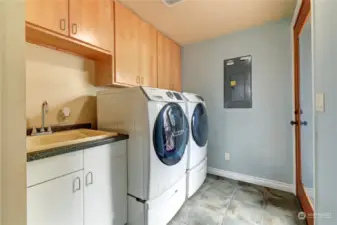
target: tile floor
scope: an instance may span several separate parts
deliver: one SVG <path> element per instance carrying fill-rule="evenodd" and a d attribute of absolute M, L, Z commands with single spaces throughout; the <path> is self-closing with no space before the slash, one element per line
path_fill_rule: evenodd
<path fill-rule="evenodd" d="M 209 174 L 205 182 L 197 193 L 188 200 L 169 224 L 170 225 L 306 225 L 304 221 L 297 218 L 300 207 L 294 195 L 284 192 L 246 183 L 217 177 Z"/>

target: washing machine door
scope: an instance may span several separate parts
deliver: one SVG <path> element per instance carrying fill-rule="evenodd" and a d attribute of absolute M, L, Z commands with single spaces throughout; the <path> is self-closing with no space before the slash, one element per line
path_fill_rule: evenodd
<path fill-rule="evenodd" d="M 200 147 L 201 147 L 205 146 L 208 140 L 208 119 L 207 112 L 205 107 L 203 103 L 198 103 L 196 106 L 192 115 L 191 124 L 192 136 L 196 144 Z"/>
<path fill-rule="evenodd" d="M 189 133 L 188 121 L 181 106 L 176 103 L 168 103 L 162 108 L 157 117 L 155 122 L 153 136 L 154 148 L 158 157 L 160 161 L 169 166 L 177 164 L 182 158 L 185 152 L 186 146 L 188 141 Z"/>

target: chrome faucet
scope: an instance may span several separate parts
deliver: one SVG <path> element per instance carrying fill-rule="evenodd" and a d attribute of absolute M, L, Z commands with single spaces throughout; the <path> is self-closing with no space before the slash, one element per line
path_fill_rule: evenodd
<path fill-rule="evenodd" d="M 31 133 L 32 136 L 37 135 L 49 134 L 52 133 L 51 127 L 49 126 L 47 131 L 45 131 L 45 116 L 48 112 L 48 110 L 49 110 L 47 101 L 44 101 L 42 104 L 41 110 L 42 112 L 42 116 L 41 127 L 39 131 L 38 131 L 34 126 Z"/>

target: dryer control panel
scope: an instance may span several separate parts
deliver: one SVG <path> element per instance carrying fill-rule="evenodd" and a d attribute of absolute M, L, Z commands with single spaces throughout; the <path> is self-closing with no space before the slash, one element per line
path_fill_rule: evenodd
<path fill-rule="evenodd" d="M 183 98 L 181 93 L 169 90 L 155 88 L 147 87 L 140 87 L 142 88 L 144 92 L 150 100 L 155 101 L 174 102 L 184 102 L 184 98 Z"/>
<path fill-rule="evenodd" d="M 196 103 L 200 102 L 204 102 L 204 99 L 199 95 L 192 93 L 183 92 L 182 94 L 187 101 L 192 102 L 196 102 Z"/>

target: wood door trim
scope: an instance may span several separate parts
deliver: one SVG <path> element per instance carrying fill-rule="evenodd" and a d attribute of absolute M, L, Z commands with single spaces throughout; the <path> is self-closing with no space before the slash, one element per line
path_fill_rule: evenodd
<path fill-rule="evenodd" d="M 304 212 L 305 212 L 306 216 L 307 224 L 310 225 L 314 225 L 314 210 L 310 202 L 309 197 L 306 193 L 304 189 L 304 187 L 302 183 L 301 183 L 298 188 L 299 193 L 298 196 L 300 203 Z"/>
<path fill-rule="evenodd" d="M 302 2 L 294 27 L 293 26 L 294 32 L 294 36 L 299 36 L 307 20 L 310 15 L 311 11 L 311 5 L 310 0 L 302 0 Z"/>
<path fill-rule="evenodd" d="M 295 111 L 298 111 L 295 114 L 295 118 L 297 122 L 300 123 L 300 77 L 300 59 L 299 48 L 300 50 L 299 41 L 299 36 L 306 22 L 310 15 L 311 11 L 311 5 L 310 0 L 302 0 L 302 2 L 295 24 L 293 28 L 294 54 L 294 90 L 295 94 L 294 98 L 295 106 Z M 302 169 L 301 158 L 301 128 L 300 124 L 297 124 L 295 130 L 296 145 L 295 149 L 296 161 L 296 193 L 302 207 L 307 216 L 307 221 L 308 225 L 314 225 L 314 221 L 313 214 L 314 210 L 307 195 L 304 190 L 301 173 Z"/>

